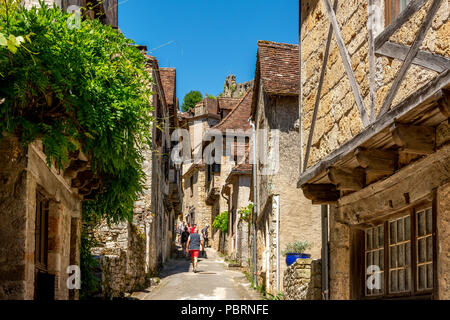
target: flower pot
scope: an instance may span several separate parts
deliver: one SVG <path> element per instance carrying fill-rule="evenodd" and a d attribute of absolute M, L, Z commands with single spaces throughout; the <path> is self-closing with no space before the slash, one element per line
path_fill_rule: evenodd
<path fill-rule="evenodd" d="M 287 266 L 289 266 L 294 263 L 297 259 L 307 259 L 311 258 L 311 256 L 310 254 L 298 253 L 288 253 L 286 256 L 286 262 Z"/>

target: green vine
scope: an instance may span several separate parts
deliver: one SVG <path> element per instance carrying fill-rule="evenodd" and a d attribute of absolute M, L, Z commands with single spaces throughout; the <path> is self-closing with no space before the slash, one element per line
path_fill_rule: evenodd
<path fill-rule="evenodd" d="M 252 203 L 250 203 L 247 207 L 241 208 L 238 212 L 240 216 L 240 220 L 249 222 L 252 211 L 253 213 L 254 204 Z"/>
<path fill-rule="evenodd" d="M 69 29 L 67 22 L 70 16 L 56 7 L 51 8 L 41 2 L 41 8 L 27 10 L 15 0 L 3 0 L 0 12 L 0 117 L 0 135 L 7 133 L 18 135 L 25 146 L 36 139 L 42 140 L 49 166 L 53 160 L 60 167 L 67 165 L 70 153 L 79 150 L 91 159 L 93 172 L 101 179 L 101 188 L 95 199 L 84 201 L 83 212 L 115 222 L 132 217 L 134 204 L 143 189 L 142 150 L 150 145 L 151 135 L 152 109 L 149 105 L 151 77 L 146 69 L 147 61 L 131 40 L 127 39 L 118 31 L 95 20 L 83 19 L 79 29 Z M 18 35 L 13 42 L 12 35 Z M 23 44 L 27 40 L 27 49 Z"/>
<path fill-rule="evenodd" d="M 224 233 L 228 233 L 229 215 L 228 211 L 225 211 L 216 216 L 212 224 L 212 228 L 213 227 L 220 230 Z"/>

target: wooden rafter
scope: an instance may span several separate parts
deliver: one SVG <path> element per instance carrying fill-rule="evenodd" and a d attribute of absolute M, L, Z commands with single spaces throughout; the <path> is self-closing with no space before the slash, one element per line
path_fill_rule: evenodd
<path fill-rule="evenodd" d="M 435 100 L 437 96 L 441 97 L 441 91 L 446 87 L 450 85 L 450 70 L 446 70 L 437 77 L 415 92 L 396 107 L 386 113 L 374 122 L 368 129 L 363 131 L 324 158 L 301 174 L 297 186 L 301 187 L 336 163 L 358 147 L 391 125 L 397 119 L 405 115 L 427 101 Z"/>
<path fill-rule="evenodd" d="M 324 78 L 328 61 L 330 48 L 331 44 L 332 34 L 333 34 L 332 25 L 330 24 L 327 40 L 326 46 L 323 59 L 322 68 L 319 81 L 313 114 L 311 122 L 311 125 L 308 138 L 306 151 L 305 154 L 305 158 L 303 164 L 303 171 L 307 170 L 306 169 L 308 164 L 313 135 L 314 133 L 316 120 L 319 107 Z M 336 10 L 337 4 L 337 0 L 334 0 L 334 10 Z"/>
<path fill-rule="evenodd" d="M 410 154 L 425 155 L 431 154 L 435 151 L 436 131 L 434 127 L 419 126 L 407 125 L 396 123 L 394 123 L 390 129 L 394 142 L 401 148 L 400 150 Z"/>
<path fill-rule="evenodd" d="M 397 153 L 391 151 L 372 149 L 357 148 L 354 153 L 355 157 L 358 162 L 358 164 L 368 172 L 379 174 L 394 174 L 396 167 Z"/>
<path fill-rule="evenodd" d="M 438 101 L 440 111 L 445 117 L 450 118 L 450 90 L 443 90 L 443 95 L 439 102 Z"/>
<path fill-rule="evenodd" d="M 310 200 L 315 204 L 330 204 L 334 203 L 338 201 L 340 197 L 340 193 L 333 184 L 308 184 L 301 187 L 306 198 Z"/>
<path fill-rule="evenodd" d="M 396 77 L 393 82 L 391 87 L 382 106 L 378 115 L 378 119 L 380 117 L 389 110 L 402 81 L 405 76 L 418 52 L 428 30 L 431 26 L 433 19 L 437 12 L 443 0 L 433 0 L 433 1 L 421 26 L 412 45 L 409 50 L 401 67 Z"/>
<path fill-rule="evenodd" d="M 430 52 L 419 50 L 415 58 L 413 59 L 412 64 L 414 64 L 440 73 L 450 68 L 450 59 L 440 55 L 434 54 Z M 409 51 L 409 47 L 400 44 L 387 41 L 381 48 L 376 51 L 376 54 L 380 56 L 384 56 L 404 61 Z"/>
<path fill-rule="evenodd" d="M 352 169 L 331 167 L 327 170 L 327 174 L 330 181 L 335 184 L 337 189 L 343 191 L 356 191 L 361 190 L 364 186 L 365 174 L 363 169 Z"/>
<path fill-rule="evenodd" d="M 352 89 L 356 103 L 363 124 L 365 128 L 370 124 L 358 83 L 357 82 L 355 75 L 351 66 L 349 54 L 344 42 L 340 28 L 338 24 L 335 12 L 331 5 L 330 0 L 323 0 L 324 5 L 328 14 L 328 16 L 332 25 L 336 41 L 339 49 L 343 64 L 349 79 L 350 85 Z"/>

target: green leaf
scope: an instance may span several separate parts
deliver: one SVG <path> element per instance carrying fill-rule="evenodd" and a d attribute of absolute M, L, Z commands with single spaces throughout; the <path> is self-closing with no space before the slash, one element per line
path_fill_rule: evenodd
<path fill-rule="evenodd" d="M 4 35 L 5 34 L 0 33 L 0 45 L 3 46 L 7 46 L 7 40 Z"/>

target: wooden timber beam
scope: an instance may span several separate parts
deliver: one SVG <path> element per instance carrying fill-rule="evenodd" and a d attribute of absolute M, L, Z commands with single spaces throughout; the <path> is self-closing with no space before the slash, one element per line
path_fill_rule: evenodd
<path fill-rule="evenodd" d="M 325 7 L 330 21 L 333 28 L 335 38 L 346 73 L 350 83 L 351 88 L 353 92 L 356 104 L 364 127 L 367 127 L 370 123 L 369 119 L 364 103 L 359 86 L 352 68 L 351 63 L 350 56 L 344 42 L 341 30 L 337 21 L 336 15 L 331 4 L 330 0 L 323 0 L 324 6 Z"/>
<path fill-rule="evenodd" d="M 92 171 L 90 170 L 85 170 L 87 171 L 82 171 L 77 174 L 76 178 L 73 179 L 71 183 L 71 187 L 74 188 L 82 189 L 83 188 L 88 184 L 90 180 L 94 178 L 94 175 Z"/>
<path fill-rule="evenodd" d="M 375 42 L 375 50 L 380 49 L 389 38 L 409 20 L 428 0 L 411 0 L 407 6 L 390 25 L 389 25 L 376 37 Z"/>
<path fill-rule="evenodd" d="M 307 184 L 302 186 L 303 192 L 306 198 L 310 200 L 315 204 L 332 204 L 338 201 L 340 197 L 340 193 L 333 184 Z"/>
<path fill-rule="evenodd" d="M 87 168 L 89 164 L 87 161 L 81 160 L 72 160 L 69 166 L 64 172 L 64 176 L 72 179 L 76 177 L 78 173 L 78 172 L 83 171 Z"/>
<path fill-rule="evenodd" d="M 360 133 L 344 144 L 339 148 L 332 152 L 320 161 L 309 168 L 301 174 L 297 183 L 298 188 L 306 184 L 313 179 L 324 172 L 328 168 L 363 144 L 373 138 L 383 130 L 389 127 L 398 119 L 406 115 L 421 105 L 436 101 L 442 97 L 441 91 L 450 85 L 450 70 L 446 70 L 421 88 L 416 91 L 400 103 L 394 108 L 386 113 L 378 119 L 365 130 Z"/>
<path fill-rule="evenodd" d="M 390 128 L 391 133 L 395 144 L 399 146 L 401 151 L 412 154 L 422 155 L 426 155 L 431 154 L 435 152 L 436 132 L 434 127 L 417 126 L 394 123 Z"/>
<path fill-rule="evenodd" d="M 443 90 L 443 95 L 441 99 L 438 102 L 439 109 L 440 111 L 445 117 L 450 118 L 450 90 Z"/>
<path fill-rule="evenodd" d="M 392 151 L 388 151 L 375 149 L 371 149 L 357 148 L 354 153 L 359 165 L 367 171 L 372 173 L 379 174 L 383 174 L 390 175 L 394 173 L 396 169 L 397 153 Z"/>
<path fill-rule="evenodd" d="M 397 75 L 394 80 L 385 100 L 379 112 L 378 117 L 379 118 L 389 110 L 401 84 L 404 78 L 419 50 L 422 44 L 427 32 L 431 26 L 433 20 L 443 0 L 433 0 L 432 4 L 427 12 L 423 22 L 417 34 L 413 43 L 409 49 L 404 61 Z"/>
<path fill-rule="evenodd" d="M 336 185 L 336 188 L 341 191 L 356 191 L 360 190 L 364 187 L 365 173 L 363 169 L 357 169 L 359 168 L 352 169 L 346 168 L 332 167 L 327 170 L 328 177 L 331 182 Z"/>
<path fill-rule="evenodd" d="M 440 55 L 434 54 L 430 52 L 419 50 L 416 56 L 411 63 L 440 73 L 450 68 L 450 59 Z M 384 56 L 404 61 L 409 51 L 409 47 L 401 44 L 390 42 L 385 42 L 384 45 L 375 52 L 377 56 Z"/>

